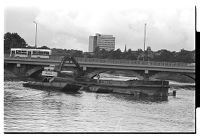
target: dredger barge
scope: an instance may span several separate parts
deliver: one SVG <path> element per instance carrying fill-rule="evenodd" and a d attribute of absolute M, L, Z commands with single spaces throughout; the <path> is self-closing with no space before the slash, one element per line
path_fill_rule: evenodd
<path fill-rule="evenodd" d="M 169 82 L 167 81 L 156 81 L 134 80 L 123 81 L 109 80 L 105 80 L 89 78 L 85 76 L 84 77 L 84 72 L 77 62 L 76 61 L 73 56 L 66 55 L 62 60 L 58 69 L 56 70 L 55 66 L 46 67 L 42 73 L 44 77 L 43 81 L 42 82 L 38 82 L 34 81 L 25 83 L 24 84 L 25 87 L 29 87 L 42 89 L 47 88 L 53 89 L 58 89 L 67 92 L 75 91 L 76 92 L 80 90 L 88 91 L 92 92 L 101 93 L 117 93 L 135 95 L 141 95 L 154 96 L 167 97 L 168 95 Z M 62 72 L 62 68 L 66 60 L 73 62 L 76 66 L 77 70 L 77 74 L 70 74 L 69 71 L 66 75 L 66 72 Z"/>

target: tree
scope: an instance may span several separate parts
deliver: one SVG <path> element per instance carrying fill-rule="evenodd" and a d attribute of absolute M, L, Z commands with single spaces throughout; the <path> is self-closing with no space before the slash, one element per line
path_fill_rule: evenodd
<path fill-rule="evenodd" d="M 94 50 L 94 56 L 98 58 L 100 53 L 100 48 L 97 46 Z"/>
<path fill-rule="evenodd" d="M 142 49 L 138 49 L 136 53 L 137 59 L 138 60 L 145 58 L 144 57 L 144 51 Z"/>
<path fill-rule="evenodd" d="M 106 49 L 101 49 L 99 54 L 99 58 L 104 59 L 106 59 L 108 56 L 108 51 L 104 50 Z"/>
<path fill-rule="evenodd" d="M 124 59 L 132 60 L 136 60 L 137 58 L 135 51 L 130 50 L 132 49 L 127 49 L 129 50 L 125 52 L 122 52 L 121 58 Z"/>
<path fill-rule="evenodd" d="M 40 46 L 42 47 L 38 47 L 38 49 L 51 49 L 49 47 L 45 46 Z"/>
<path fill-rule="evenodd" d="M 157 51 L 155 57 L 154 55 L 154 60 L 157 61 L 163 61 L 174 62 L 176 59 L 174 52 L 171 52 L 165 49 L 164 49 Z"/>
<path fill-rule="evenodd" d="M 195 51 L 196 50 L 192 51 L 192 58 L 194 64 L 195 61 Z"/>
<path fill-rule="evenodd" d="M 194 62 L 194 53 L 192 51 L 188 51 L 183 49 L 182 48 L 180 52 L 178 52 L 177 57 L 177 61 L 181 62 L 192 63 Z"/>
<path fill-rule="evenodd" d="M 26 46 L 26 48 L 30 49 L 34 49 L 36 47 L 34 46 Z"/>
<path fill-rule="evenodd" d="M 121 56 L 122 53 L 120 49 L 117 49 L 117 50 L 113 52 L 113 56 L 114 58 L 112 59 L 120 59 L 122 55 Z"/>
<path fill-rule="evenodd" d="M 148 46 L 146 52 L 147 50 L 147 60 L 152 60 L 153 58 L 153 53 L 150 46 Z"/>
<path fill-rule="evenodd" d="M 69 53 L 75 57 L 83 57 L 83 52 L 79 50 L 75 50 L 71 49 L 70 51 L 69 49 Z"/>
<path fill-rule="evenodd" d="M 27 44 L 24 39 L 20 37 L 17 33 L 12 33 L 8 32 L 4 34 L 4 52 L 6 53 L 10 52 L 10 49 L 13 48 L 24 48 L 28 45 Z"/>

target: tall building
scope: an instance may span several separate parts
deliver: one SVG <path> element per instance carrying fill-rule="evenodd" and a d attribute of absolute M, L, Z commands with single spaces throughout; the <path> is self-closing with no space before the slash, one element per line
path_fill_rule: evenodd
<path fill-rule="evenodd" d="M 115 48 L 115 37 L 112 36 L 114 35 L 103 35 L 98 33 L 97 32 L 95 36 L 89 36 L 89 52 L 94 52 L 95 48 L 98 47 L 100 48 L 98 49 L 104 49 L 108 51 L 116 49 Z"/>

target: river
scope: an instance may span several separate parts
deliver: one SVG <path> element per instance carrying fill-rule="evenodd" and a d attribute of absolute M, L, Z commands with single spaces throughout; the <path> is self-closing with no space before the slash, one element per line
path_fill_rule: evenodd
<path fill-rule="evenodd" d="M 23 81 L 4 81 L 4 131 L 7 132 L 77 132 L 139 132 L 143 133 L 146 132 L 181 132 L 195 132 L 195 89 L 186 89 L 180 88 L 176 90 L 176 97 L 170 96 L 169 95 L 168 100 L 136 99 L 132 95 L 112 94 L 104 94 L 87 92 L 83 91 L 79 93 L 66 93 L 54 90 L 40 90 L 23 87 Z"/>

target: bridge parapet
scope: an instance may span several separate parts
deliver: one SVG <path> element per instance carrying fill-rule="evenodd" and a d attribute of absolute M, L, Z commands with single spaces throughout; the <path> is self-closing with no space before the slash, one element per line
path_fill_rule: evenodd
<path fill-rule="evenodd" d="M 165 62 L 147 61 L 130 60 L 116 59 L 107 59 L 89 58 L 84 58 L 76 57 L 76 60 L 81 64 L 100 64 L 115 65 L 119 65 L 136 66 L 154 66 L 163 67 L 180 68 L 184 68 L 195 69 L 195 66 L 190 64 L 190 63 L 172 62 Z M 50 61 L 54 61 L 59 62 L 63 56 L 52 56 L 48 59 L 32 58 L 15 58 L 9 57 L 9 53 L 7 56 L 5 53 L 4 58 L 4 60 L 11 60 L 9 59 L 16 60 L 21 60 L 40 61 L 46 60 L 50 62 Z"/>
<path fill-rule="evenodd" d="M 89 58 L 77 58 L 79 57 L 76 58 L 78 62 L 92 63 L 96 63 L 111 64 L 118 64 L 133 65 L 139 65 L 154 66 L 172 67 L 188 67 L 193 68 L 196 67 L 187 63 L 175 62 L 160 62 L 150 61 L 146 61 L 130 60 L 124 60 L 120 59 L 122 60 L 112 59 L 105 59 Z"/>

